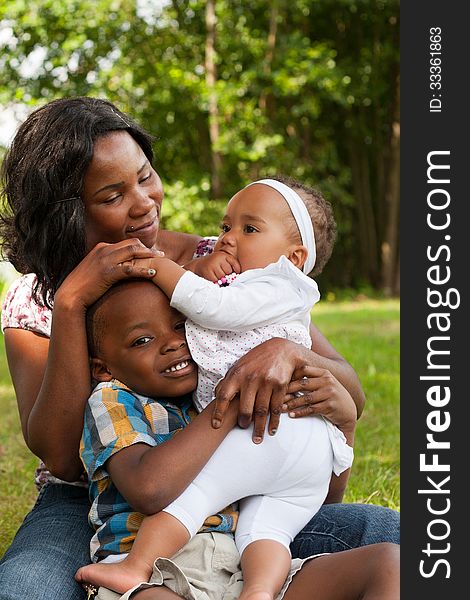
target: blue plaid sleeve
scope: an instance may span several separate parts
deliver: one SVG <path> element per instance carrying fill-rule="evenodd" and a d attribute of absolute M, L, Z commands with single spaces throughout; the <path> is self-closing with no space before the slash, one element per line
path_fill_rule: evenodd
<path fill-rule="evenodd" d="M 81 447 L 81 457 L 91 481 L 97 481 L 108 476 L 105 466 L 106 461 L 117 452 L 136 443 L 144 443 L 152 447 L 171 437 L 171 433 L 155 436 L 152 426 L 147 417 L 142 403 L 137 396 L 122 388 L 110 387 L 98 387 L 89 398 L 85 412 L 84 430 Z"/>

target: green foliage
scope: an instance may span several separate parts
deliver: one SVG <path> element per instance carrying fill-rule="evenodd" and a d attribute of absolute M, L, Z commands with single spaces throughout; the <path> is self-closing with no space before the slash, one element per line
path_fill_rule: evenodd
<path fill-rule="evenodd" d="M 136 118 L 156 136 L 156 167 L 166 185 L 182 186 L 190 191 L 209 179 L 214 152 L 219 152 L 223 200 L 254 178 L 282 172 L 319 187 L 334 206 L 340 232 L 337 247 L 325 278 L 328 285 L 354 287 L 364 281 L 377 288 L 380 284 L 381 251 L 388 214 L 387 194 L 392 114 L 397 101 L 395 85 L 398 69 L 398 0 L 274 0 L 253 0 L 249 6 L 242 0 L 216 0 L 215 87 L 211 91 L 206 80 L 205 47 L 207 35 L 204 0 L 161 2 L 126 0 L 10 0 L 0 5 L 0 103 L 4 105 L 25 104 L 33 107 L 59 96 L 80 94 L 105 96 Z M 182 221 L 185 228 L 201 233 L 198 208 L 191 226 L 192 213 L 181 202 L 185 217 L 168 216 L 168 222 Z M 209 133 L 209 94 L 216 94 L 218 138 L 211 141 Z M 202 195 L 208 208 L 211 193 Z"/>
<path fill-rule="evenodd" d="M 352 302 L 321 303 L 312 310 L 312 319 L 333 345 L 351 362 L 359 376 L 366 395 L 366 406 L 357 426 L 355 445 L 355 459 L 345 498 L 348 502 L 368 502 L 400 509 L 399 434 L 399 303 L 395 300 L 363 300 Z"/>
<path fill-rule="evenodd" d="M 163 214 L 161 223 L 162 229 L 192 233 L 196 232 L 204 236 L 218 236 L 220 229 L 220 225 L 226 205 L 226 201 L 208 201 L 209 182 L 205 179 L 188 187 L 184 182 L 180 181 L 165 186 L 165 196 Z"/>

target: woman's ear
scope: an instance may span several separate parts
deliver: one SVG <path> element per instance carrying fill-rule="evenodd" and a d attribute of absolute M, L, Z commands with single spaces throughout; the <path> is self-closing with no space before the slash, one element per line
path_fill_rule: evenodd
<path fill-rule="evenodd" d="M 297 268 L 302 269 L 307 259 L 308 251 L 306 247 L 302 245 L 297 245 L 292 247 L 287 257 Z"/>
<path fill-rule="evenodd" d="M 108 369 L 104 361 L 98 358 L 91 358 L 90 361 L 90 367 L 92 376 L 94 380 L 101 382 L 106 382 L 110 381 L 114 378 L 111 373 Z"/>

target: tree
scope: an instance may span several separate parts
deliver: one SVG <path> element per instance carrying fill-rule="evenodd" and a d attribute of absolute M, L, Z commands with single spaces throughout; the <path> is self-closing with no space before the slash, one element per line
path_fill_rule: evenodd
<path fill-rule="evenodd" d="M 398 292 L 399 146 L 398 0 L 252 0 L 248 8 L 245 0 L 169 0 L 158 3 L 126 0 L 10 0 L 0 6 L 0 98 L 3 105 L 18 103 L 34 106 L 57 96 L 83 94 L 105 96 L 135 117 L 155 135 L 156 167 L 166 184 L 165 214 L 169 225 L 216 232 L 219 204 L 210 198 L 226 199 L 244 184 L 258 177 L 282 172 L 319 187 L 334 206 L 340 236 L 331 261 L 322 277 L 322 287 L 370 285 L 391 294 Z"/>
<path fill-rule="evenodd" d="M 217 79 L 217 71 L 215 57 L 216 22 L 215 5 L 215 0 L 207 0 L 205 15 L 206 30 L 205 59 L 206 84 L 208 92 L 209 132 L 211 151 L 211 196 L 217 198 L 222 196 L 221 178 L 221 172 L 222 162 L 221 155 L 218 149 L 219 139 L 219 111 L 216 87 Z"/>

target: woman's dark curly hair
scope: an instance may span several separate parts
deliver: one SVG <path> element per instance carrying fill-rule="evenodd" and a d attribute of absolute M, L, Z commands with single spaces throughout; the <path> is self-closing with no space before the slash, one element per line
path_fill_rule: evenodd
<path fill-rule="evenodd" d="M 152 137 L 129 117 L 107 100 L 85 97 L 74 97 L 55 100 L 34 111 L 19 128 L 1 166 L 2 196 L 2 212 L 0 219 L 1 250 L 3 257 L 8 259 L 20 273 L 36 273 L 37 283 L 33 291 L 35 301 L 50 307 L 54 294 L 62 282 L 86 254 L 85 209 L 81 196 L 85 172 L 92 159 L 95 141 L 99 138 L 117 130 L 125 130 L 135 139 L 150 162 L 153 162 Z"/>

